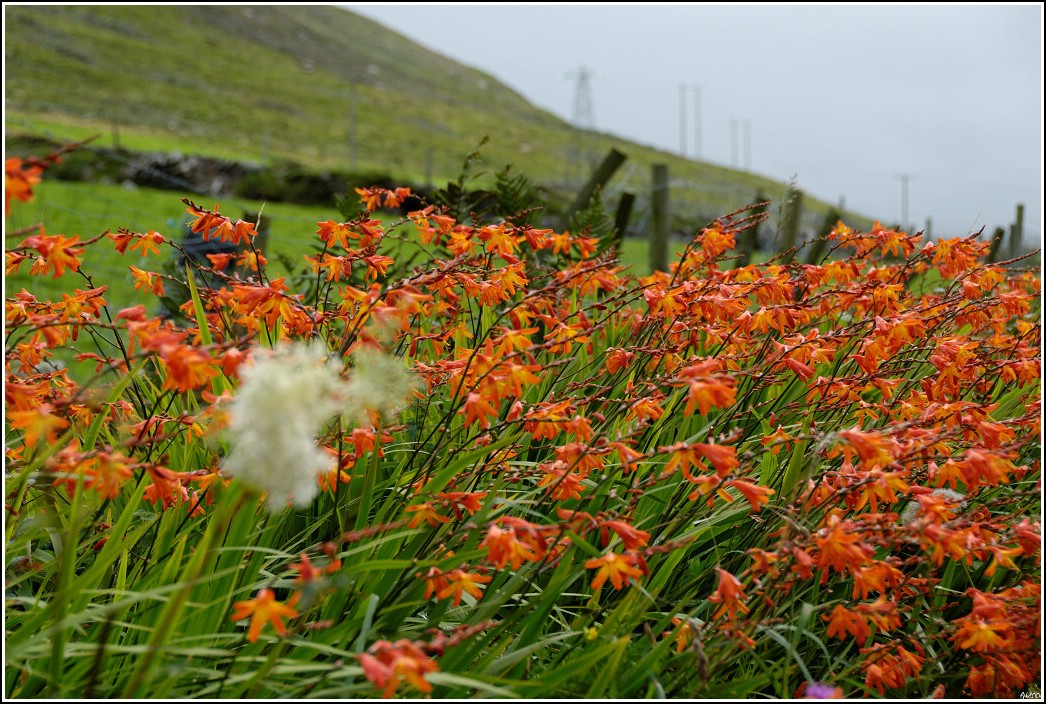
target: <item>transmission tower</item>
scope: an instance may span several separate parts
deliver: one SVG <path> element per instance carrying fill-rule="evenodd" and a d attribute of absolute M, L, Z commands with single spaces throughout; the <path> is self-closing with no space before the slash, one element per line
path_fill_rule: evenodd
<path fill-rule="evenodd" d="M 589 133 L 595 128 L 593 104 L 590 83 L 594 75 L 582 65 L 578 70 L 567 74 L 566 79 L 575 81 L 575 92 L 573 116 L 575 131 L 568 154 L 568 180 L 584 180 L 587 171 L 594 167 L 594 156 L 591 152 Z"/>

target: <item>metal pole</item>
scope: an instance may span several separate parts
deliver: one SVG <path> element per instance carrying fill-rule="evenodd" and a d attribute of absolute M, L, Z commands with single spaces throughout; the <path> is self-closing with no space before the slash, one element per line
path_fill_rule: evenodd
<path fill-rule="evenodd" d="M 750 121 L 746 119 L 743 124 L 744 130 L 743 136 L 744 142 L 744 169 L 746 172 L 751 170 L 751 128 Z"/>
<path fill-rule="evenodd" d="M 909 185 L 909 176 L 906 174 L 901 176 L 902 186 L 902 220 L 901 225 L 904 230 L 908 230 L 908 207 Z"/>
<path fill-rule="evenodd" d="M 735 118 L 731 118 L 731 168 L 737 168 L 738 162 L 738 120 Z"/>
<path fill-rule="evenodd" d="M 695 126 L 695 156 L 697 160 L 701 160 L 702 156 L 702 125 L 701 102 L 701 86 L 697 84 L 694 88 L 694 104 Z"/>
<path fill-rule="evenodd" d="M 900 179 L 902 187 L 901 199 L 901 221 L 900 226 L 902 230 L 907 231 L 911 229 L 909 219 L 909 184 L 911 180 L 915 180 L 916 176 L 906 173 L 895 175 L 896 178 Z"/>
<path fill-rule="evenodd" d="M 686 134 L 687 130 L 686 119 L 686 84 L 679 84 L 679 100 L 680 122 L 680 156 L 686 159 Z"/>

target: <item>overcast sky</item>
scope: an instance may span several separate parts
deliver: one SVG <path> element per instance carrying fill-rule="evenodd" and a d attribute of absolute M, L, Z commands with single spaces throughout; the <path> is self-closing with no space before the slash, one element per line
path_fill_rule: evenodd
<path fill-rule="evenodd" d="M 574 118 L 576 81 L 570 79 L 583 65 L 591 74 L 592 115 L 596 129 L 678 153 L 681 147 L 680 84 L 686 84 L 686 154 L 697 156 L 693 86 L 701 86 L 701 158 L 725 166 L 749 164 L 753 171 L 781 181 L 795 177 L 800 187 L 817 197 L 884 220 L 902 220 L 902 174 L 909 174 L 909 221 L 921 229 L 931 216 L 935 235 L 954 236 L 1013 222 L 1016 202 L 1024 202 L 1026 239 L 1041 240 L 1043 152 L 1043 12 L 1041 4 L 974 6 L 772 6 L 648 5 L 350 5 L 346 6 L 448 57 L 492 74 L 537 105 L 570 120 Z M 733 146 L 732 121 L 736 121 L 736 152 Z M 751 148 L 745 151 L 746 122 Z"/>

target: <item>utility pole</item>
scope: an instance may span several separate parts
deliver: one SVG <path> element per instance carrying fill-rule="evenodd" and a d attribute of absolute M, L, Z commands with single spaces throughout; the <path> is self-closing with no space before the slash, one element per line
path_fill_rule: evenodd
<path fill-rule="evenodd" d="M 731 167 L 736 169 L 738 164 L 738 120 L 735 118 L 731 118 Z"/>
<path fill-rule="evenodd" d="M 751 169 L 751 129 L 750 120 L 746 119 L 743 122 L 744 133 L 743 131 L 744 157 L 744 170 L 748 173 Z"/>
<path fill-rule="evenodd" d="M 695 155 L 697 160 L 702 160 L 702 121 L 701 98 L 701 85 L 695 85 L 694 88 L 695 141 Z"/>
<path fill-rule="evenodd" d="M 687 131 L 686 116 L 686 85 L 682 83 L 679 86 L 679 103 L 680 125 L 680 156 L 686 159 L 686 135 Z"/>
<path fill-rule="evenodd" d="M 909 182 L 916 179 L 916 176 L 906 173 L 894 175 L 901 181 L 902 192 L 901 193 L 901 221 L 900 226 L 902 230 L 906 231 L 910 229 L 909 224 Z"/>

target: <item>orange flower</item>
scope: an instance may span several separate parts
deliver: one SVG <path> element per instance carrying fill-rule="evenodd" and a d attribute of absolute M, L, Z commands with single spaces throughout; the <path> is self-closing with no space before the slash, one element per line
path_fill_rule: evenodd
<path fill-rule="evenodd" d="M 99 452 L 94 462 L 89 463 L 85 473 L 85 487 L 96 490 L 103 498 L 115 499 L 124 481 L 128 480 L 133 476 L 131 468 L 127 464 L 128 458 L 118 453 Z"/>
<path fill-rule="evenodd" d="M 635 354 L 625 349 L 619 349 L 611 348 L 607 350 L 607 355 L 605 363 L 608 372 L 612 374 L 627 367 L 630 362 L 635 358 Z"/>
<path fill-rule="evenodd" d="M 609 552 L 602 557 L 590 559 L 584 564 L 587 569 L 599 569 L 591 585 L 593 590 L 598 591 L 609 578 L 615 590 L 623 589 L 627 578 L 634 578 L 638 580 L 646 571 L 640 567 L 642 557 L 632 551 L 623 555 L 619 555 L 613 552 Z"/>
<path fill-rule="evenodd" d="M 988 548 L 991 552 L 993 556 L 992 560 L 984 573 L 985 576 L 992 577 L 1000 566 L 1010 570 L 1018 571 L 1017 565 L 1013 562 L 1012 558 L 1017 557 L 1023 554 L 1023 549 L 1019 547 L 1011 548 L 1006 548 L 997 545 L 993 545 Z"/>
<path fill-rule="evenodd" d="M 870 504 L 870 508 L 873 513 L 878 510 L 878 503 L 881 499 L 884 503 L 891 504 L 896 503 L 897 499 L 895 491 L 906 492 L 911 488 L 901 477 L 903 473 L 897 472 L 884 472 L 874 468 L 866 473 L 864 482 L 861 487 L 859 499 L 854 507 L 854 511 L 860 511 L 866 504 Z"/>
<path fill-rule="evenodd" d="M 697 450 L 700 454 L 711 462 L 716 469 L 716 473 L 720 478 L 724 477 L 733 469 L 737 468 L 740 464 L 737 458 L 737 453 L 734 447 L 715 444 L 694 443 L 691 447 Z"/>
<path fill-rule="evenodd" d="M 466 427 L 478 421 L 481 427 L 485 429 L 490 425 L 486 417 L 498 417 L 498 410 L 490 402 L 477 393 L 469 393 L 463 406 L 458 412 L 458 414 L 464 414 Z"/>
<path fill-rule="evenodd" d="M 871 632 L 865 618 L 859 614 L 846 609 L 841 605 L 837 605 L 830 615 L 823 615 L 821 619 L 830 622 L 826 633 L 829 638 L 834 637 L 843 641 L 848 633 L 857 639 L 859 643 L 864 643 Z"/>
<path fill-rule="evenodd" d="M 549 487 L 551 497 L 555 500 L 575 499 L 580 498 L 583 488 L 581 476 L 576 472 L 572 472 L 564 468 L 566 463 L 558 461 L 553 463 L 540 465 L 539 468 L 544 474 L 537 487 Z"/>
<path fill-rule="evenodd" d="M 407 527 L 413 528 L 417 527 L 423 522 L 427 523 L 430 527 L 435 528 L 441 523 L 446 523 L 452 520 L 448 517 L 437 514 L 432 504 L 428 502 L 423 503 L 406 507 L 406 512 L 415 514 Z"/>
<path fill-rule="evenodd" d="M 183 483 L 185 475 L 159 465 L 147 465 L 145 468 L 151 482 L 143 494 L 143 498 L 151 503 L 162 502 L 165 509 L 171 506 L 177 501 L 189 501 L 189 494 Z"/>
<path fill-rule="evenodd" d="M 720 568 L 716 568 L 719 578 L 719 582 L 715 593 L 708 598 L 709 602 L 721 605 L 712 618 L 717 619 L 725 613 L 731 621 L 735 619 L 739 611 L 746 614 L 750 611 L 743 601 L 747 598 L 744 592 L 742 584 L 734 575 Z"/>
<path fill-rule="evenodd" d="M 775 564 L 780 560 L 779 555 L 775 552 L 770 552 L 757 548 L 752 548 L 746 551 L 753 558 L 753 564 L 748 568 L 748 573 L 755 575 L 765 575 L 771 578 L 775 578 L 780 574 L 778 566 Z"/>
<path fill-rule="evenodd" d="M 732 487 L 738 490 L 750 504 L 752 512 L 759 512 L 762 505 L 768 503 L 770 495 L 776 493 L 772 489 L 754 484 L 745 480 L 737 479 L 724 482 L 725 486 Z"/>
<path fill-rule="evenodd" d="M 673 617 L 671 621 L 673 625 L 680 626 L 675 638 L 676 646 L 676 652 L 681 653 L 693 640 L 697 636 L 697 631 L 690 620 L 677 617 Z"/>
<path fill-rule="evenodd" d="M 840 432 L 839 434 L 847 443 L 843 450 L 849 460 L 849 449 L 855 450 L 862 464 L 867 470 L 876 466 L 882 467 L 893 461 L 886 439 L 876 433 L 859 431 L 855 429 Z"/>
<path fill-rule="evenodd" d="M 68 239 L 62 235 L 47 236 L 42 225 L 39 234 L 28 237 L 19 245 L 19 249 L 26 247 L 32 248 L 40 254 L 30 271 L 32 275 L 44 274 L 52 270 L 54 279 L 64 275 L 66 269 L 78 272 L 81 262 L 78 256 L 85 250 L 71 246 L 80 240 L 77 234 Z"/>
<path fill-rule="evenodd" d="M 999 650 L 1006 646 L 1009 640 L 1010 624 L 1004 621 L 994 621 L 966 620 L 952 638 L 959 642 L 959 647 L 977 652 L 986 652 Z"/>
<path fill-rule="evenodd" d="M 779 454 L 781 448 L 797 438 L 791 436 L 779 425 L 775 432 L 762 438 L 761 443 L 764 447 L 769 447 L 773 455 Z"/>
<path fill-rule="evenodd" d="M 644 397 L 639 399 L 630 406 L 629 417 L 640 421 L 648 419 L 655 421 L 659 419 L 663 414 L 664 410 L 655 398 Z"/>
<path fill-rule="evenodd" d="M 166 238 L 161 234 L 155 231 L 150 230 L 149 232 L 143 235 L 138 235 L 136 243 L 130 246 L 130 250 L 140 249 L 143 257 L 151 253 L 159 254 L 160 250 L 159 245 L 167 242 Z"/>
<path fill-rule="evenodd" d="M 861 663 L 866 675 L 865 683 L 868 688 L 876 687 L 880 695 L 884 695 L 884 686 L 891 688 L 900 688 L 904 686 L 906 678 L 916 677 L 921 671 L 924 658 L 908 651 L 904 648 L 896 645 L 890 646 L 878 644 L 869 648 L 862 649 L 860 653 L 869 655 Z"/>
<path fill-rule="evenodd" d="M 501 381 L 502 393 L 512 395 L 518 398 L 522 396 L 524 391 L 524 384 L 531 385 L 539 384 L 541 379 L 532 372 L 541 370 L 541 365 L 524 365 L 509 363 L 498 368 L 505 374 Z"/>
<path fill-rule="evenodd" d="M 113 241 L 116 251 L 121 254 L 125 253 L 128 246 L 132 243 L 135 238 L 135 234 L 128 231 L 121 230 L 119 233 L 108 233 L 106 236 Z"/>
<path fill-rule="evenodd" d="M 663 469 L 662 476 L 668 476 L 678 467 L 690 481 L 695 481 L 689 467 L 696 466 L 700 471 L 708 468 L 700 461 L 700 454 L 695 446 L 681 442 L 668 446 L 658 447 L 657 452 L 662 453 L 669 453 L 670 456 Z"/>
<path fill-rule="evenodd" d="M 905 576 L 900 570 L 886 562 L 880 561 L 874 561 L 870 566 L 861 568 L 860 567 L 851 569 L 851 573 L 854 583 L 852 598 L 866 599 L 873 590 L 882 594 L 887 593 L 888 588 L 896 588 Z"/>
<path fill-rule="evenodd" d="M 607 444 L 616 451 L 620 463 L 626 475 L 636 469 L 636 463 L 647 456 L 645 454 L 634 450 L 623 442 L 612 442 Z"/>
<path fill-rule="evenodd" d="M 511 528 L 506 530 L 493 525 L 488 528 L 487 534 L 480 546 L 488 549 L 487 561 L 499 569 L 509 564 L 513 570 L 519 569 L 523 562 L 534 562 L 539 559 L 534 550 L 525 543 L 520 541 L 515 530 Z"/>
<path fill-rule="evenodd" d="M 440 599 L 448 598 L 453 595 L 453 606 L 459 606 L 463 593 L 467 593 L 478 600 L 482 598 L 483 592 L 479 585 L 491 582 L 493 578 L 485 575 L 470 573 L 460 569 L 455 569 L 440 575 L 444 582 L 443 586 L 437 592 L 436 596 Z"/>
<path fill-rule="evenodd" d="M 129 266 L 133 280 L 135 290 L 149 290 L 156 296 L 164 296 L 164 288 L 161 276 L 159 274 L 145 271 L 133 266 Z"/>
<path fill-rule="evenodd" d="M 385 207 L 394 208 L 401 206 L 404 200 L 411 196 L 411 189 L 408 187 L 400 187 L 393 190 L 385 190 Z"/>
<path fill-rule="evenodd" d="M 40 177 L 44 170 L 41 165 L 23 166 L 23 159 L 16 157 L 5 159 L 5 217 L 10 216 L 10 203 L 12 199 L 30 203 L 33 197 L 32 187 L 41 181 Z"/>
<path fill-rule="evenodd" d="M 319 227 L 317 234 L 329 249 L 339 245 L 343 249 L 349 250 L 348 239 L 350 236 L 350 229 L 348 225 L 344 223 L 338 223 L 332 220 L 318 223 Z"/>
<path fill-rule="evenodd" d="M 454 513 L 456 518 L 461 519 L 464 515 L 463 509 L 473 515 L 483 507 L 481 503 L 486 497 L 488 492 L 441 492 L 436 496 L 447 504 Z"/>
<path fill-rule="evenodd" d="M 856 611 L 866 616 L 870 625 L 874 626 L 878 631 L 887 632 L 900 628 L 901 623 L 896 604 L 881 595 L 876 601 L 869 604 L 860 604 L 856 606 Z"/>
<path fill-rule="evenodd" d="M 516 237 L 508 230 L 504 224 L 486 226 L 480 229 L 478 234 L 480 238 L 485 244 L 485 250 L 488 252 L 495 252 L 501 256 L 512 255 L 518 247 L 518 243 Z"/>
<path fill-rule="evenodd" d="M 560 431 L 561 425 L 572 411 L 570 401 L 566 400 L 556 403 L 543 402 L 528 411 L 524 418 L 524 430 L 532 434 L 533 439 L 537 440 L 544 439 L 554 439 Z"/>
<path fill-rule="evenodd" d="M 186 199 L 182 200 L 188 207 L 187 212 L 196 218 L 190 226 L 191 232 L 201 234 L 202 239 L 206 241 L 210 238 L 212 231 L 219 228 L 232 226 L 226 217 L 219 215 L 219 204 L 216 203 L 213 212 L 205 209 Z"/>
<path fill-rule="evenodd" d="M 363 257 L 362 261 L 367 265 L 367 270 L 366 279 L 372 278 L 376 279 L 381 276 L 385 275 L 389 266 L 395 262 L 392 258 L 382 255 L 374 255 Z"/>
<path fill-rule="evenodd" d="M 383 698 L 391 698 L 401 682 L 405 680 L 417 690 L 427 694 L 432 691 L 432 686 L 424 678 L 425 673 L 438 671 L 438 666 L 416 645 L 404 638 L 394 643 L 382 639 L 369 648 L 367 653 L 357 655 L 364 674 L 370 682 L 383 691 Z"/>
<path fill-rule="evenodd" d="M 602 545 L 606 546 L 609 542 L 610 538 L 607 528 L 613 531 L 622 541 L 627 551 L 635 550 L 648 544 L 651 536 L 649 532 L 637 529 L 624 521 L 618 520 L 608 520 L 600 524 Z"/>
<path fill-rule="evenodd" d="M 360 200 L 365 206 L 371 212 L 381 207 L 383 198 L 383 189 L 377 188 L 360 188 L 358 187 L 353 189 L 360 196 Z"/>
<path fill-rule="evenodd" d="M 860 536 L 853 533 L 853 526 L 847 522 L 843 522 L 835 515 L 831 515 L 828 520 L 828 527 L 821 529 L 815 541 L 819 551 L 816 560 L 820 568 L 831 567 L 837 572 L 851 571 L 864 564 L 873 552 L 871 548 L 863 543 Z"/>
<path fill-rule="evenodd" d="M 167 374 L 163 386 L 164 390 L 176 390 L 180 392 L 185 392 L 202 387 L 221 373 L 214 363 L 213 359 L 203 350 L 186 345 L 172 345 L 164 344 L 159 352 Z"/>
<path fill-rule="evenodd" d="M 290 565 L 290 568 L 296 572 L 298 576 L 294 579 L 296 584 L 305 585 L 310 584 L 321 576 L 321 572 L 316 569 L 313 565 L 307 554 L 303 552 L 300 555 L 301 561 Z"/>
<path fill-rule="evenodd" d="M 54 444 L 57 440 L 57 432 L 69 426 L 68 420 L 53 413 L 53 409 L 50 404 L 44 403 L 34 408 L 23 411 L 16 411 L 12 410 L 7 412 L 7 420 L 12 429 L 24 431 L 23 442 L 28 447 L 34 447 L 42 437 L 46 439 L 48 443 Z"/>
<path fill-rule="evenodd" d="M 689 389 L 688 400 L 684 410 L 684 415 L 688 416 L 692 414 L 696 404 L 701 415 L 705 416 L 712 407 L 725 408 L 735 403 L 735 389 L 731 382 L 724 380 L 708 379 L 710 380 L 694 379 L 688 382 Z"/>
<path fill-rule="evenodd" d="M 250 617 L 251 621 L 247 638 L 252 643 L 257 641 L 262 629 L 266 623 L 270 623 L 282 637 L 288 632 L 284 623 L 284 618 L 295 618 L 298 614 L 297 610 L 288 605 L 276 601 L 274 594 L 270 589 L 264 588 L 259 593 L 256 599 L 235 602 L 231 620 L 237 622 Z"/>
<path fill-rule="evenodd" d="M 341 256 L 335 256 L 325 252 L 320 258 L 316 258 L 307 256 L 303 258 L 311 265 L 313 271 L 317 273 L 323 268 L 327 271 L 326 282 L 339 281 L 351 274 L 351 262 L 350 258 Z"/>
<path fill-rule="evenodd" d="M 733 232 L 727 232 L 717 225 L 703 230 L 697 238 L 700 241 L 701 247 L 707 259 L 712 260 L 720 254 L 727 250 L 735 247 L 735 236 Z"/>

